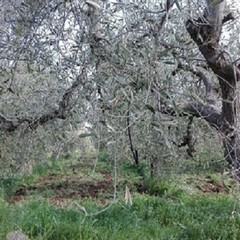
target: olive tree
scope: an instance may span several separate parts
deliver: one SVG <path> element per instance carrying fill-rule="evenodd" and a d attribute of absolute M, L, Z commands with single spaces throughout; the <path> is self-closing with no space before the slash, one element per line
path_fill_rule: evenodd
<path fill-rule="evenodd" d="M 221 134 L 223 140 L 226 159 L 234 170 L 238 169 L 239 159 L 237 121 L 237 96 L 238 64 L 227 51 L 222 48 L 222 28 L 237 23 L 232 14 L 224 10 L 225 1 L 167 1 L 130 2 L 98 1 L 88 0 L 79 2 L 75 0 L 65 1 L 52 0 L 46 1 L 23 0 L 11 2 L 2 1 L 2 24 L 0 44 L 1 76 L 0 96 L 2 104 L 0 111 L 0 129 L 5 135 L 20 131 L 34 133 L 42 126 L 48 126 L 52 123 L 62 124 L 64 122 L 80 125 L 87 122 L 98 141 L 98 148 L 105 148 L 111 143 L 118 145 L 119 154 L 131 155 L 137 165 L 141 157 L 150 158 L 153 175 L 160 156 L 165 160 L 178 154 L 178 147 L 188 146 L 188 153 L 191 157 L 194 152 L 194 143 L 192 133 L 193 117 L 202 118 Z M 23 101 L 25 96 L 29 96 L 27 100 Z M 183 127 L 187 132 L 180 131 Z M 230 31 L 224 30 L 230 35 Z"/>

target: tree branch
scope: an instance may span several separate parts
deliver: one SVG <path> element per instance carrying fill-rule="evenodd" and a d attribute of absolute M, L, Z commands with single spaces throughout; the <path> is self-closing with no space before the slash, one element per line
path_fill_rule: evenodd
<path fill-rule="evenodd" d="M 199 77 L 202 81 L 205 87 L 205 96 L 206 100 L 209 104 L 213 104 L 216 103 L 216 98 L 217 100 L 216 93 L 216 87 L 212 81 L 211 77 L 207 74 L 207 72 L 204 67 L 200 66 L 190 66 L 182 64 L 178 59 L 178 63 L 177 68 L 171 73 L 174 75 L 181 70 L 188 71 L 194 74 L 194 76 L 195 76 Z"/>
<path fill-rule="evenodd" d="M 130 102 L 128 103 L 127 118 L 127 128 L 130 145 L 130 148 L 134 159 L 137 166 L 138 164 L 139 166 L 139 162 L 138 151 L 136 149 L 135 150 L 133 145 L 132 138 L 130 124 Z"/>
<path fill-rule="evenodd" d="M 161 32 L 163 28 L 166 23 L 169 16 L 170 11 L 173 6 L 175 2 L 175 0 L 166 0 L 166 4 L 165 6 L 166 12 L 161 18 L 160 23 L 154 23 L 154 26 L 151 28 L 153 36 L 156 38 L 157 43 L 159 43 L 159 37 L 161 34 Z"/>
<path fill-rule="evenodd" d="M 187 152 L 190 157 L 193 157 L 195 150 L 194 146 L 194 142 L 192 132 L 192 130 L 193 116 L 189 116 L 189 120 L 187 128 L 186 134 L 183 139 L 183 142 L 179 144 L 178 143 L 178 147 L 188 146 Z"/>
<path fill-rule="evenodd" d="M 59 102 L 59 106 L 58 108 L 39 117 L 29 118 L 19 118 L 9 119 L 2 114 L 0 112 L 0 130 L 3 131 L 12 132 L 19 128 L 22 123 L 27 123 L 27 124 L 31 129 L 35 130 L 38 126 L 42 125 L 51 120 L 56 119 L 64 119 L 67 117 L 67 113 L 71 110 L 70 100 L 73 93 L 78 87 L 82 82 L 82 78 L 84 73 L 84 69 L 82 73 L 82 74 L 77 77 L 76 81 L 73 82 L 71 86 L 67 89 L 62 97 L 61 101 Z"/>
<path fill-rule="evenodd" d="M 225 0 L 217 0 L 219 1 L 213 0 L 207 0 L 207 6 L 206 8 L 204 17 L 206 18 L 207 23 L 209 23 L 208 30 L 208 31 L 209 36 L 208 37 L 210 41 L 212 41 L 214 45 L 218 46 L 222 30 L 222 27 L 224 16 Z"/>
<path fill-rule="evenodd" d="M 222 127 L 225 123 L 223 118 L 221 112 L 214 108 L 214 107 L 201 103 L 197 102 L 199 103 L 189 103 L 185 105 L 183 109 L 193 116 L 198 117 L 196 118 L 201 118 L 208 122 L 211 126 L 218 130 L 221 130 Z"/>

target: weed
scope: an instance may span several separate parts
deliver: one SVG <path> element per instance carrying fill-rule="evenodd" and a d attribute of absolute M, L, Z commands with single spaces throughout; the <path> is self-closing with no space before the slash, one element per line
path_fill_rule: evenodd
<path fill-rule="evenodd" d="M 2 193 L 1 194 L 3 198 L 8 198 L 12 196 L 13 194 L 17 189 L 19 185 L 19 177 L 17 177 L 13 175 L 14 176 L 7 177 L 9 178 L 4 178 L 0 179 L 0 188 Z"/>
<path fill-rule="evenodd" d="M 108 162 L 110 160 L 109 155 L 106 151 L 101 151 L 103 152 L 100 152 L 98 156 L 98 160 L 101 162 Z"/>
<path fill-rule="evenodd" d="M 233 196 L 223 191 L 218 193 L 212 192 L 205 194 L 200 191 L 194 191 L 190 194 L 182 185 L 188 185 L 192 187 L 200 186 L 204 189 L 206 184 L 219 185 L 219 175 L 214 173 L 206 173 L 207 177 L 188 175 L 175 175 L 171 177 L 162 175 L 159 179 L 149 179 L 145 176 L 140 176 L 137 167 L 127 164 L 122 164 L 119 172 L 120 188 L 125 184 L 131 184 L 133 205 L 124 205 L 122 195 L 116 202 L 109 204 L 111 200 L 107 199 L 108 192 L 103 191 L 111 188 L 113 175 L 106 170 L 110 163 L 103 164 L 92 174 L 92 166 L 86 165 L 79 165 L 80 175 L 66 168 L 73 166 L 64 160 L 54 164 L 38 166 L 32 176 L 19 178 L 13 177 L 1 180 L 2 195 L 10 196 L 15 192 L 25 192 L 22 196 L 25 200 L 18 204 L 10 204 L 0 198 L 0 239 L 5 239 L 6 234 L 11 231 L 20 230 L 31 239 L 40 240 L 56 240 L 101 239 L 106 240 L 141 239 L 146 240 L 151 239 L 155 240 L 183 239 L 195 240 L 202 239 L 238 239 L 240 234 L 240 208 L 238 200 Z M 138 191 L 137 184 L 147 191 Z M 63 175 L 63 165 L 67 174 Z M 97 193 L 102 188 L 102 193 Z M 84 171 L 80 170 L 84 167 Z"/>
<path fill-rule="evenodd" d="M 45 176 L 49 174 L 50 173 L 57 173 L 62 171 L 62 168 L 60 164 L 59 163 L 60 159 L 59 161 L 47 160 L 49 161 L 45 161 L 40 163 L 35 166 L 34 170 L 34 174 L 41 176 Z"/>
<path fill-rule="evenodd" d="M 159 197 L 163 196 L 171 198 L 171 197 L 176 198 L 180 197 L 183 192 L 183 190 L 179 188 L 176 184 L 169 179 L 167 180 L 163 178 L 158 178 L 156 179 L 149 179 L 145 181 L 145 187 L 150 195 L 161 196 Z"/>

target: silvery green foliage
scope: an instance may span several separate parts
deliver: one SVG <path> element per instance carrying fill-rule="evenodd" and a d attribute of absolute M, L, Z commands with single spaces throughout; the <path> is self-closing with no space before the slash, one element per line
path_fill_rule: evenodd
<path fill-rule="evenodd" d="M 187 118 L 179 117 L 182 105 L 189 101 L 196 100 L 206 102 L 204 84 L 196 78 L 192 66 L 205 61 L 188 35 L 185 29 L 185 21 L 190 17 L 199 17 L 204 7 L 204 1 L 177 1 L 169 10 L 167 4 L 172 1 L 95 1 L 91 0 L 83 1 L 72 0 L 68 1 L 52 0 L 47 1 L 21 0 L 17 1 L 2 1 L 1 6 L 0 63 L 0 113 L 5 119 L 15 121 L 17 127 L 12 133 L 3 128 L 1 139 L 4 143 L 1 147 L 3 163 L 7 158 L 16 163 L 26 162 L 44 158 L 48 155 L 59 156 L 61 151 L 67 151 L 68 146 L 75 148 L 82 139 L 77 137 L 71 138 L 71 133 L 81 130 L 83 126 L 88 126 L 85 133 L 89 133 L 96 142 L 94 146 L 98 148 L 107 147 L 109 142 L 113 142 L 118 146 L 119 154 L 123 157 L 130 157 L 128 129 L 130 127 L 135 150 L 139 152 L 140 158 L 153 159 L 160 157 L 165 161 L 179 154 L 177 146 L 185 134 Z M 43 115 L 49 116 L 46 120 L 39 121 Z M 176 115 L 170 114 L 169 109 L 173 109 Z M 232 41 L 232 48 L 238 43 Z"/>

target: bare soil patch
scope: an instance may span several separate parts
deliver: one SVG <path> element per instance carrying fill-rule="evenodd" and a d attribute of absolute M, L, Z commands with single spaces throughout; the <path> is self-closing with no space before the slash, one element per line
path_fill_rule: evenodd
<path fill-rule="evenodd" d="M 228 193 L 229 191 L 229 189 L 223 184 L 217 183 L 212 180 L 207 180 L 206 182 L 201 185 L 197 185 L 197 188 L 204 193 L 208 193 L 212 194 L 217 193 Z"/>
<path fill-rule="evenodd" d="M 43 195 L 43 196 L 50 192 L 48 197 L 52 202 L 60 204 L 66 201 L 71 199 L 88 198 L 106 198 L 110 197 L 113 191 L 112 177 L 110 173 L 104 173 L 102 180 L 93 179 L 91 180 L 85 181 L 84 177 L 73 174 L 75 173 L 66 175 L 60 174 L 52 174 L 48 176 L 39 178 L 39 179 L 35 184 L 27 186 L 19 186 L 16 191 L 9 200 L 9 202 L 14 203 L 21 201 L 24 197 L 36 194 Z"/>

